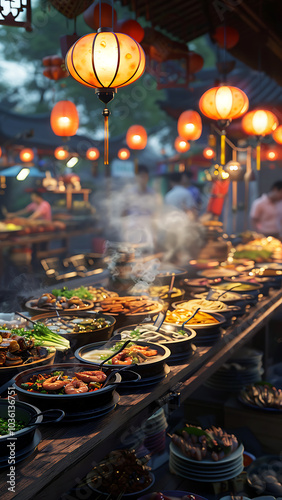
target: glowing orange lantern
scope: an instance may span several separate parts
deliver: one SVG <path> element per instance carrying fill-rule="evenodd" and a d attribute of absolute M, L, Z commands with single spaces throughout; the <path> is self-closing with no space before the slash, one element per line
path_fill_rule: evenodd
<path fill-rule="evenodd" d="M 201 136 L 202 130 L 202 121 L 200 115 L 195 111 L 191 110 L 187 110 L 182 113 L 179 117 L 177 127 L 179 135 L 183 138 L 187 140 L 197 140 Z"/>
<path fill-rule="evenodd" d="M 187 152 L 190 148 L 190 144 L 186 140 L 181 137 L 177 137 L 175 140 L 174 145 L 175 149 L 180 153 L 182 153 Z"/>
<path fill-rule="evenodd" d="M 70 101 L 64 100 L 66 101 L 60 101 L 56 103 L 52 110 L 50 120 L 51 127 L 53 131 L 56 135 L 61 136 L 67 137 L 75 135 L 77 131 L 79 124 L 79 118 L 77 110 L 75 104 Z"/>
<path fill-rule="evenodd" d="M 213 36 L 214 39 L 221 48 L 231 49 L 232 48 L 238 43 L 239 39 L 239 32 L 234 28 L 230 26 L 219 26 L 221 27 L 217 27 Z"/>
<path fill-rule="evenodd" d="M 54 155 L 56 159 L 61 160 L 65 160 L 69 155 L 69 153 L 65 148 L 61 147 L 57 147 L 54 151 Z"/>
<path fill-rule="evenodd" d="M 273 139 L 279 144 L 282 144 L 282 125 L 279 125 L 272 134 Z"/>
<path fill-rule="evenodd" d="M 25 148 L 21 150 L 19 154 L 20 160 L 23 162 L 31 162 L 34 158 L 34 153 L 32 149 L 28 148 Z"/>
<path fill-rule="evenodd" d="M 97 160 L 99 158 L 100 154 L 99 150 L 95 147 L 92 147 L 87 150 L 86 155 L 87 159 L 92 160 Z"/>
<path fill-rule="evenodd" d="M 249 135 L 265 136 L 270 134 L 276 129 L 278 124 L 278 120 L 276 116 L 271 112 L 267 110 L 257 110 L 249 112 L 245 115 L 242 121 L 242 127 L 245 133 Z"/>
<path fill-rule="evenodd" d="M 206 147 L 203 151 L 203 156 L 207 159 L 212 159 L 214 158 L 216 153 L 215 152 L 212 148 L 208 147 Z"/>
<path fill-rule="evenodd" d="M 119 27 L 119 31 L 131 37 L 139 43 L 143 40 L 145 32 L 144 31 L 143 27 L 135 20 L 133 20 L 129 19 L 122 22 L 121 23 Z"/>
<path fill-rule="evenodd" d="M 227 86 L 221 86 L 212 88 L 205 92 L 201 98 L 199 103 L 200 111 L 209 118 L 216 120 L 231 120 L 240 117 L 248 110 L 249 104 L 248 98 L 244 92 L 237 87 Z"/>
<path fill-rule="evenodd" d="M 276 116 L 271 112 L 267 110 L 255 110 L 250 112 L 245 115 L 242 121 L 242 127 L 245 133 L 249 135 L 255 135 L 259 138 L 272 133 L 276 129 L 278 124 L 278 120 Z M 260 170 L 261 156 L 261 152 L 260 139 L 257 145 L 257 170 Z"/>
<path fill-rule="evenodd" d="M 0 159 L 2 155 L 2 148 L 0 146 Z"/>
<path fill-rule="evenodd" d="M 124 34 L 105 31 L 99 29 L 97 33 L 85 35 L 76 42 L 69 50 L 66 57 L 66 66 L 71 76 L 80 83 L 89 87 L 95 88 L 98 98 L 106 105 L 103 111 L 104 121 L 105 140 L 104 149 L 104 163 L 108 165 L 108 120 L 109 112 L 107 105 L 113 98 L 117 88 L 126 86 L 137 80 L 143 73 L 145 69 L 145 55 L 141 46 L 132 38 Z"/>
<path fill-rule="evenodd" d="M 276 152 L 271 150 L 272 151 L 268 151 L 266 157 L 267 155 L 267 159 L 271 161 L 274 161 L 277 157 L 277 156 Z"/>
<path fill-rule="evenodd" d="M 134 125 L 130 127 L 129 128 L 126 135 L 126 141 L 127 145 L 130 149 L 137 150 L 141 150 L 145 148 L 147 143 L 147 135 L 146 131 L 144 127 L 139 125 Z"/>
<path fill-rule="evenodd" d="M 118 158 L 121 160 L 127 160 L 130 156 L 130 151 L 126 148 L 121 148 L 118 152 Z"/>

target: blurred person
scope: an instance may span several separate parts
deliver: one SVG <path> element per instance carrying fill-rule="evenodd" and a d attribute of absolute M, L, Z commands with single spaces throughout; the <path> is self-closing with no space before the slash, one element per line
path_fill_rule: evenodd
<path fill-rule="evenodd" d="M 202 206 L 201 193 L 199 189 L 193 184 L 192 185 L 191 181 L 193 174 L 189 171 L 184 171 L 181 175 L 181 185 L 185 187 L 192 195 L 195 203 L 195 207 L 197 211 L 198 212 L 199 212 Z"/>
<path fill-rule="evenodd" d="M 264 234 L 265 236 L 282 237 L 282 180 L 275 182 L 271 187 L 269 192 L 267 194 L 263 194 L 253 202 L 250 212 L 251 222 L 254 229 L 260 233 Z"/>
<path fill-rule="evenodd" d="M 169 206 L 185 212 L 187 214 L 192 217 L 194 217 L 196 210 L 196 205 L 192 194 L 187 188 L 182 185 L 182 177 L 180 173 L 174 172 L 169 177 L 170 183 L 172 187 L 165 196 L 164 201 L 165 199 L 165 204 Z"/>
<path fill-rule="evenodd" d="M 22 216 L 29 215 L 27 219 L 34 220 L 39 220 L 52 221 L 52 216 L 51 205 L 46 201 L 38 191 L 33 191 L 30 196 L 31 198 L 31 203 L 27 205 L 24 209 L 12 213 L 6 212 L 5 214 L 7 218 L 17 217 Z"/>
<path fill-rule="evenodd" d="M 212 182 L 212 187 L 210 197 L 206 211 L 206 213 L 202 215 L 201 219 L 202 221 L 209 220 L 218 220 L 222 213 L 223 208 L 226 196 L 227 196 L 229 189 L 230 182 L 229 179 L 218 179 Z"/>

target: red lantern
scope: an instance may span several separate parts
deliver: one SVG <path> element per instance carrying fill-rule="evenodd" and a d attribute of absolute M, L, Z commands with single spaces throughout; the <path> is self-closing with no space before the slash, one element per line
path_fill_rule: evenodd
<path fill-rule="evenodd" d="M 92 147 L 87 150 L 86 155 L 87 159 L 92 160 L 97 160 L 99 158 L 100 154 L 99 150 L 95 147 Z"/>
<path fill-rule="evenodd" d="M 145 148 L 147 143 L 147 135 L 146 131 L 144 127 L 139 125 L 134 125 L 130 127 L 129 128 L 126 135 L 126 142 L 129 148 L 135 150 L 141 150 Z"/>
<path fill-rule="evenodd" d="M 127 35 L 131 37 L 139 43 L 143 40 L 145 32 L 143 28 L 136 20 L 132 20 L 131 19 L 123 21 L 119 24 L 118 31 Z"/>
<path fill-rule="evenodd" d="M 0 146 L 0 159 L 2 156 L 2 148 Z"/>
<path fill-rule="evenodd" d="M 126 148 L 121 148 L 118 152 L 118 158 L 121 160 L 127 160 L 130 156 L 130 151 Z"/>
<path fill-rule="evenodd" d="M 267 155 L 267 159 L 271 161 L 273 161 L 277 159 L 277 155 L 275 151 L 271 150 L 272 151 L 268 151 L 266 157 Z"/>
<path fill-rule="evenodd" d="M 272 134 L 273 139 L 279 144 L 282 144 L 282 125 L 279 125 Z"/>
<path fill-rule="evenodd" d="M 21 150 L 19 154 L 20 160 L 23 162 L 31 162 L 34 158 L 34 153 L 32 149 L 28 148 L 25 148 Z"/>
<path fill-rule="evenodd" d="M 202 56 L 196 53 L 191 51 L 188 55 L 189 67 L 189 72 L 193 74 L 201 70 L 204 64 L 204 60 Z"/>
<path fill-rule="evenodd" d="M 83 12 L 83 17 L 86 24 L 91 28 L 96 31 L 99 27 L 112 27 L 112 7 L 110 4 L 101 2 L 95 5 L 92 3 L 88 9 Z M 117 19 L 117 14 L 114 9 L 114 26 L 116 25 Z M 101 17 L 100 14 L 100 6 L 101 8 Z M 101 18 L 101 24 L 100 21 L 100 16 Z"/>
<path fill-rule="evenodd" d="M 179 118 L 177 127 L 179 136 L 187 140 L 197 140 L 201 136 L 202 130 L 202 121 L 200 115 L 195 111 L 191 110 L 187 110 L 181 114 Z"/>
<path fill-rule="evenodd" d="M 239 32 L 234 28 L 230 26 L 219 26 L 221 27 L 217 27 L 213 36 L 214 39 L 221 48 L 231 49 L 232 48 L 238 43 L 239 39 Z"/>
<path fill-rule="evenodd" d="M 216 153 L 215 152 L 212 148 L 208 147 L 206 147 L 203 151 L 203 156 L 207 159 L 212 159 L 214 158 Z"/>
<path fill-rule="evenodd" d="M 54 155 L 56 159 L 61 160 L 65 160 L 69 155 L 69 153 L 65 148 L 61 147 L 57 147 L 54 151 Z"/>
<path fill-rule="evenodd" d="M 190 144 L 186 140 L 181 137 L 178 136 L 175 140 L 174 145 L 175 149 L 180 153 L 182 153 L 187 152 L 190 148 Z"/>
<path fill-rule="evenodd" d="M 75 105 L 70 101 L 60 101 L 54 106 L 52 110 L 50 119 L 51 127 L 53 131 L 56 135 L 61 136 L 67 137 L 75 135 L 77 131 L 79 124 L 79 118 L 77 110 Z"/>

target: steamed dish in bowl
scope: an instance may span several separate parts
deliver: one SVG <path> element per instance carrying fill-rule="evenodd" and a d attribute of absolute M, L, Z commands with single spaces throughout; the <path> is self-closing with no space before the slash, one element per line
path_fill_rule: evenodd
<path fill-rule="evenodd" d="M 183 309 L 193 312 L 199 308 L 203 311 L 219 312 L 223 312 L 227 310 L 227 306 L 223 302 L 216 300 L 197 299 L 193 299 L 185 302 L 181 302 L 181 303 L 175 305 L 176 310 Z"/>

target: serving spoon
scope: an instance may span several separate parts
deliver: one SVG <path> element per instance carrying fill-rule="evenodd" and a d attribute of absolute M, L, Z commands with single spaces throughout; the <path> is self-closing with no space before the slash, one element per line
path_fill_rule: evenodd
<path fill-rule="evenodd" d="M 194 318 L 194 316 L 198 313 L 201 308 L 199 308 L 201 307 L 197 308 L 191 317 L 189 318 L 184 322 L 183 323 L 181 327 L 182 328 L 184 328 L 184 325 L 188 322 L 193 318 Z"/>

